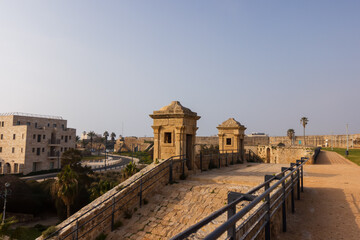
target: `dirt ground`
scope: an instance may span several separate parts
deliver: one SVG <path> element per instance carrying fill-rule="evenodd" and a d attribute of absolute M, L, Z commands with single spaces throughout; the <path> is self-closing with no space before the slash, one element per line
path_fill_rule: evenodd
<path fill-rule="evenodd" d="M 293 240 L 300 239 L 308 240 L 327 239 L 339 239 L 356 240 L 360 239 L 360 167 L 344 158 L 336 153 L 323 151 L 320 154 L 316 165 L 306 165 L 304 168 L 304 193 L 301 194 L 301 200 L 295 202 L 296 214 L 288 214 L 288 229 L 287 233 L 282 233 L 277 239 Z"/>

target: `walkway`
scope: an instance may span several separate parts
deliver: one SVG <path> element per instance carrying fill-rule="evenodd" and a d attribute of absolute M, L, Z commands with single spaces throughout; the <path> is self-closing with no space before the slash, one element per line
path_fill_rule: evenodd
<path fill-rule="evenodd" d="M 278 239 L 292 240 L 339 239 L 356 240 L 360 239 L 360 167 L 345 159 L 336 153 L 332 152 L 321 152 L 316 165 L 306 165 L 304 168 L 304 192 L 301 196 L 301 200 L 295 202 L 296 212 L 294 215 L 289 214 L 288 221 L 288 232 L 280 235 Z"/>
<path fill-rule="evenodd" d="M 280 172 L 282 166 L 289 166 L 278 164 L 264 164 L 247 163 L 229 166 L 225 168 L 215 169 L 192 176 L 185 181 L 166 186 L 160 190 L 150 198 L 147 199 L 148 204 L 140 208 L 130 210 L 134 211 L 130 220 L 122 220 L 124 225 L 117 230 L 110 233 L 107 239 L 168 239 L 184 230 L 225 205 L 227 202 L 227 191 L 245 192 L 264 181 L 264 175 Z M 201 239 L 205 233 L 209 233 L 226 220 L 226 212 L 216 220 L 199 230 L 196 238 Z"/>

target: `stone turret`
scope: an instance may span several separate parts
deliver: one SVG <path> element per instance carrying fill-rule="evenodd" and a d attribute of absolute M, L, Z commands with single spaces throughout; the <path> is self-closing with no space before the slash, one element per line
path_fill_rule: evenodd
<path fill-rule="evenodd" d="M 219 141 L 219 149 L 221 153 L 228 152 L 241 152 L 243 155 L 244 145 L 244 133 L 246 129 L 246 128 L 233 118 L 229 118 L 229 119 L 225 121 L 217 127 L 218 131 Z"/>
<path fill-rule="evenodd" d="M 189 170 L 193 169 L 195 156 L 194 149 L 197 126 L 197 121 L 201 117 L 189 109 L 183 106 L 177 101 L 173 101 L 171 104 L 164 107 L 157 111 L 155 111 L 149 116 L 153 119 L 154 139 L 154 159 L 166 159 L 175 156 L 185 155 L 187 160 L 186 164 Z"/>

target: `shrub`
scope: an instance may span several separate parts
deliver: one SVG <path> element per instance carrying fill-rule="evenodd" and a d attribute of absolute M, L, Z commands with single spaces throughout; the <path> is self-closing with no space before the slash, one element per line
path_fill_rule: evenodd
<path fill-rule="evenodd" d="M 94 239 L 97 240 L 105 240 L 107 236 L 107 234 L 106 234 L 102 232 L 103 233 L 99 233 L 101 234 L 99 235 Z"/>
<path fill-rule="evenodd" d="M 42 232 L 42 236 L 45 238 L 49 236 L 55 232 L 56 232 L 57 228 L 56 230 L 56 226 L 52 226 L 48 227 L 45 231 Z"/>
<path fill-rule="evenodd" d="M 130 219 L 132 216 L 132 211 L 129 209 L 125 209 L 124 212 L 124 218 L 126 219 Z"/>

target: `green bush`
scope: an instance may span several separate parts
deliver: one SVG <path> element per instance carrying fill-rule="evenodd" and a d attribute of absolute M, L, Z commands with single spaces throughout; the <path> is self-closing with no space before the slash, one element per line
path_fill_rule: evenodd
<path fill-rule="evenodd" d="M 56 230 L 56 226 L 52 226 L 48 227 L 45 231 L 42 232 L 42 236 L 45 238 L 49 236 L 55 232 L 56 232 L 57 228 Z"/>

